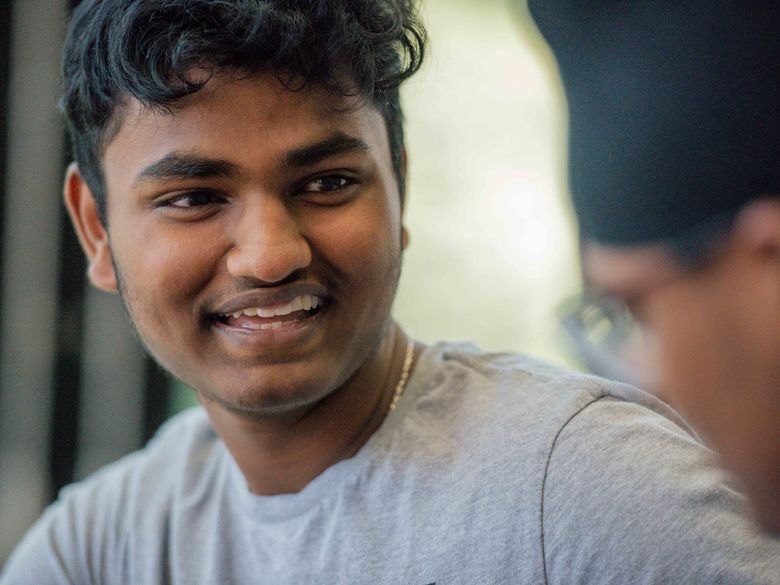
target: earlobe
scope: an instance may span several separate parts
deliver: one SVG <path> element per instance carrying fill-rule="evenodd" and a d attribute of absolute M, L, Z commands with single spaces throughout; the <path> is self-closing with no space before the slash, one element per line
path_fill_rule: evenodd
<path fill-rule="evenodd" d="M 109 238 L 105 228 L 100 219 L 94 197 L 80 172 L 76 163 L 71 163 L 67 170 L 63 190 L 64 202 L 82 248 L 88 260 L 88 276 L 92 284 L 99 289 L 110 292 L 117 292 L 117 282 L 113 266 Z"/>
<path fill-rule="evenodd" d="M 402 250 L 406 250 L 409 244 L 409 240 L 410 238 L 409 233 L 406 227 L 402 225 Z"/>

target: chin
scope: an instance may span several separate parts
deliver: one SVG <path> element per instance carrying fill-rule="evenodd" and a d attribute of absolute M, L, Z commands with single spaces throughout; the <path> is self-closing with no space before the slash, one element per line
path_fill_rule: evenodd
<path fill-rule="evenodd" d="M 328 391 L 322 389 L 321 385 L 288 380 L 283 383 L 275 384 L 265 381 L 261 384 L 247 386 L 243 385 L 240 389 L 230 390 L 211 391 L 207 390 L 198 392 L 204 400 L 218 404 L 226 410 L 239 414 L 260 418 L 271 418 L 303 409 L 315 404 L 327 395 Z"/>

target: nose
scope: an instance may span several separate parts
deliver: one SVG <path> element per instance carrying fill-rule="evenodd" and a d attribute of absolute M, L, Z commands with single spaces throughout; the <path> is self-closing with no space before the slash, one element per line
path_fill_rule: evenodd
<path fill-rule="evenodd" d="M 234 243 L 227 256 L 227 269 L 233 276 L 257 279 L 270 284 L 282 281 L 296 271 L 309 266 L 312 256 L 309 244 L 301 230 L 300 222 L 282 200 L 273 197 L 257 196 L 248 201 L 240 211 L 233 237 Z"/>

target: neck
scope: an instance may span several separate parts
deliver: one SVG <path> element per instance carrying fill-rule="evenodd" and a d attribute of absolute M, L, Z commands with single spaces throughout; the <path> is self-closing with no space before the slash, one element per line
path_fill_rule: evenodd
<path fill-rule="evenodd" d="M 397 325 L 393 324 L 376 352 L 343 384 L 318 402 L 292 414 L 276 418 L 260 419 L 228 410 L 216 402 L 202 401 L 216 430 L 233 456 L 246 479 L 250 490 L 257 495 L 269 495 L 299 492 L 311 481 L 326 469 L 339 461 L 354 456 L 381 425 L 388 412 L 402 369 L 407 346 L 407 338 Z"/>

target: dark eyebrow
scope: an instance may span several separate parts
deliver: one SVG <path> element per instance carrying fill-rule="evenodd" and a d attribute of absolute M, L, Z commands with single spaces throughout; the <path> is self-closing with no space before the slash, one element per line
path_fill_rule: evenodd
<path fill-rule="evenodd" d="M 146 181 L 158 181 L 211 178 L 231 178 L 240 173 L 237 165 L 226 160 L 206 158 L 195 155 L 179 153 L 171 153 L 146 167 L 137 174 L 133 181 L 133 186 Z M 364 152 L 370 150 L 368 144 L 361 139 L 337 131 L 332 136 L 309 145 L 291 150 L 284 154 L 282 164 L 287 167 L 296 168 L 311 166 L 328 158 L 355 151 Z"/>
<path fill-rule="evenodd" d="M 171 153 L 146 167 L 137 174 L 133 181 L 133 186 L 146 181 L 157 181 L 208 178 L 229 178 L 238 174 L 238 167 L 233 163 L 223 160 L 206 158 L 188 154 Z"/>
<path fill-rule="evenodd" d="M 365 152 L 370 150 L 368 144 L 361 139 L 347 135 L 341 132 L 336 132 L 330 137 L 303 147 L 291 150 L 285 154 L 282 161 L 284 166 L 298 168 L 312 166 L 326 159 L 351 152 Z"/>

